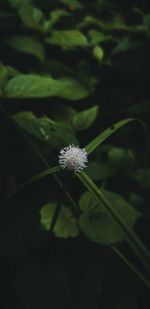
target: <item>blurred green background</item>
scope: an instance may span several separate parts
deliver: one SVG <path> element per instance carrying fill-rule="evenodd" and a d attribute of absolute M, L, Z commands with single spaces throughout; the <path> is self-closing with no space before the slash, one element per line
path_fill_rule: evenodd
<path fill-rule="evenodd" d="M 120 195 L 141 215 L 135 226 L 135 230 L 147 247 L 150 247 L 149 239 L 150 227 L 149 192 L 150 186 L 149 148 L 150 87 L 150 0 L 32 0 L 0 0 L 0 171 L 0 189 L 1 201 L 9 194 L 13 193 L 19 185 L 35 174 L 46 168 L 41 158 L 41 153 L 49 166 L 57 165 L 59 149 L 70 144 L 84 146 L 107 127 L 112 127 L 115 122 L 125 118 L 139 118 L 146 123 L 146 134 L 138 123 L 131 124 L 118 131 L 90 156 L 87 174 L 103 188 L 116 193 L 116 204 Z M 114 253 L 110 248 L 111 242 L 107 231 L 108 223 L 92 239 L 87 226 L 83 232 L 78 224 L 79 213 L 73 212 L 65 194 L 66 187 L 82 210 L 82 207 L 85 190 L 73 175 L 62 173 L 60 177 L 63 186 L 61 190 L 55 178 L 47 177 L 27 188 L 1 206 L 0 227 L 0 309 L 33 309 L 44 308 L 62 309 L 150 309 L 149 291 Z M 49 208 L 43 208 L 49 203 L 53 210 L 58 202 L 64 206 L 61 218 L 53 232 L 49 231 L 49 221 L 44 221 L 45 216 L 52 216 L 53 212 L 49 213 Z M 114 241 L 139 269 L 144 272 L 142 267 L 125 242 L 120 242 L 117 236 Z M 84 203 L 90 200 L 88 196 Z"/>

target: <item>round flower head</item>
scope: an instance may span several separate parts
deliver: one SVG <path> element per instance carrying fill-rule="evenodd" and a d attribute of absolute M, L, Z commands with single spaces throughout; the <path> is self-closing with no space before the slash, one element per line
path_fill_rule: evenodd
<path fill-rule="evenodd" d="M 83 170 L 86 166 L 86 164 L 84 164 L 88 162 L 87 155 L 87 153 L 85 149 L 82 149 L 77 146 L 76 146 L 72 144 L 67 147 L 64 148 L 60 150 L 59 161 L 59 166 L 60 164 L 61 168 L 75 171 L 75 172 L 79 172 Z"/>

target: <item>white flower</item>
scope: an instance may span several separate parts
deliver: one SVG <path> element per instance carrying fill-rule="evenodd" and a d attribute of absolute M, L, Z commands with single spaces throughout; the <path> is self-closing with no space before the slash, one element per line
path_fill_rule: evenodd
<path fill-rule="evenodd" d="M 59 166 L 60 164 L 61 168 L 75 171 L 75 172 L 79 172 L 83 170 L 86 166 L 86 164 L 84 164 L 88 162 L 87 155 L 87 153 L 85 149 L 82 149 L 77 146 L 76 146 L 72 144 L 67 147 L 64 148 L 60 150 L 59 161 Z"/>

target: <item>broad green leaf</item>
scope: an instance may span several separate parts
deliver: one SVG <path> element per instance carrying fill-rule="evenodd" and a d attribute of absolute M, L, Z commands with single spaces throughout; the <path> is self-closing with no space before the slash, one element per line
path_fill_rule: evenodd
<path fill-rule="evenodd" d="M 75 129 L 76 130 L 84 130 L 90 127 L 94 122 L 98 113 L 98 106 L 94 106 L 94 107 L 87 109 L 81 112 L 78 112 L 73 118 L 72 122 L 73 126 Z"/>
<path fill-rule="evenodd" d="M 50 16 L 49 25 L 51 26 L 55 25 L 61 18 L 66 16 L 70 16 L 70 13 L 67 11 L 63 9 L 57 9 L 53 10 L 50 14 Z"/>
<path fill-rule="evenodd" d="M 45 116 L 46 117 L 37 117 L 31 112 L 21 112 L 14 115 L 13 118 L 17 123 L 20 126 L 30 134 L 35 137 L 52 146 L 57 148 L 65 145 L 72 144 L 78 144 L 78 142 L 75 136 L 74 132 L 69 124 L 65 123 L 60 123 L 56 122 Z"/>
<path fill-rule="evenodd" d="M 70 210 L 71 209 L 65 208 L 67 207 L 62 206 L 59 213 L 54 229 L 54 233 L 57 237 L 66 238 L 71 237 L 75 237 L 79 235 L 79 231 L 78 228 L 77 223 Z M 57 207 L 55 203 L 48 203 L 42 207 L 40 211 L 41 219 L 41 223 L 44 228 L 44 229 L 48 231 L 50 228 L 51 224 L 56 208 Z"/>
<path fill-rule="evenodd" d="M 93 161 L 89 161 L 88 166 L 87 164 L 86 172 L 90 178 L 91 177 L 93 180 L 97 180 L 101 181 L 106 179 L 113 175 L 114 171 L 115 171 L 112 166 L 109 165 L 109 164 L 98 162 Z"/>
<path fill-rule="evenodd" d="M 135 120 L 135 119 L 130 118 L 132 119 L 128 119 L 122 120 L 116 123 L 109 128 L 105 130 L 90 142 L 85 148 L 88 154 L 90 154 L 103 142 L 119 129 L 125 125 Z"/>
<path fill-rule="evenodd" d="M 42 30 L 43 26 L 44 19 L 44 15 L 42 11 L 39 9 L 27 4 L 25 4 L 19 8 L 18 13 L 20 17 L 25 25 L 26 26 L 33 29 Z"/>
<path fill-rule="evenodd" d="M 36 56 L 39 60 L 44 61 L 45 55 L 44 47 L 43 46 L 35 37 L 25 36 L 12 36 L 5 40 L 11 47 L 21 52 L 27 53 Z"/>
<path fill-rule="evenodd" d="M 114 38 L 110 35 L 104 33 L 97 30 L 93 30 L 91 29 L 88 33 L 89 38 L 91 46 L 92 45 L 96 45 L 103 42 L 108 41 L 113 39 Z"/>
<path fill-rule="evenodd" d="M 88 90 L 85 89 L 77 80 L 69 78 L 55 79 L 51 77 L 40 76 L 36 75 L 25 75 L 21 74 L 16 77 L 10 80 L 7 84 L 5 88 L 5 93 L 6 97 L 13 98 L 35 98 L 55 96 L 67 99 L 73 100 L 77 100 L 82 99 L 88 96 Z"/>
<path fill-rule="evenodd" d="M 14 69 L 14 68 L 7 66 L 3 66 L 5 65 L 0 64 L 0 95 L 3 95 L 3 89 L 4 89 L 6 84 L 9 79 L 17 75 L 18 74 L 17 70 Z"/>
<path fill-rule="evenodd" d="M 134 179 L 138 181 L 142 188 L 143 187 L 144 189 L 148 189 L 146 190 L 150 189 L 150 168 L 144 168 L 146 169 L 141 169 L 137 170 L 133 176 Z"/>
<path fill-rule="evenodd" d="M 86 38 L 80 31 L 74 30 L 56 30 L 52 33 L 51 37 L 46 39 L 46 42 L 51 44 L 54 45 L 60 46 L 61 48 L 65 50 L 69 50 L 74 49 L 80 47 L 87 47 L 88 45 L 87 39 Z"/>
<path fill-rule="evenodd" d="M 49 19 L 47 20 L 45 20 L 43 28 L 44 32 L 48 32 L 52 29 L 54 25 L 58 23 L 61 19 L 62 18 L 68 16 L 70 16 L 70 13 L 63 9 L 56 9 L 52 11 L 49 15 Z"/>
<path fill-rule="evenodd" d="M 96 45 L 93 49 L 92 51 L 93 55 L 96 60 L 101 61 L 104 57 L 104 52 L 102 48 Z"/>
<path fill-rule="evenodd" d="M 102 209 L 101 209 L 97 203 L 93 198 L 89 192 L 86 192 L 81 198 L 79 204 L 83 212 L 80 217 L 79 224 L 81 229 L 90 240 L 100 243 L 105 244 L 110 244 L 117 243 L 124 240 L 124 236 L 121 232 L 116 226 L 109 215 Z M 102 191 L 115 208 L 121 217 L 123 217 L 127 225 L 132 229 L 140 215 L 138 211 L 131 207 L 129 203 L 126 201 L 119 195 L 115 193 L 101 189 Z"/>

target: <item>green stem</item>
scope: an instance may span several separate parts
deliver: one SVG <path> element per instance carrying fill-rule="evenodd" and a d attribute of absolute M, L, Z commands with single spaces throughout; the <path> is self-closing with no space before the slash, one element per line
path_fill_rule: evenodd
<path fill-rule="evenodd" d="M 140 271 L 126 258 L 116 246 L 113 245 L 109 247 L 113 248 L 112 249 L 123 261 L 136 275 L 145 285 L 146 286 L 150 289 L 150 283 Z"/>
<path fill-rule="evenodd" d="M 105 210 L 112 219 L 116 225 L 118 227 L 132 249 L 139 258 L 145 267 L 149 274 L 150 274 L 150 255 L 148 251 L 142 242 L 138 237 L 133 230 L 129 228 L 129 227 L 123 219 L 118 213 L 113 205 L 109 202 L 105 196 L 101 191 L 95 184 L 88 176 L 88 175 L 84 172 L 80 174 L 76 173 L 77 176 L 97 201 L 101 207 Z"/>
<path fill-rule="evenodd" d="M 50 229 L 49 228 L 50 233 L 54 232 L 54 229 L 59 215 L 62 205 L 62 203 L 60 202 L 58 203 L 57 203 L 55 212 L 54 213 L 51 224 Z"/>

